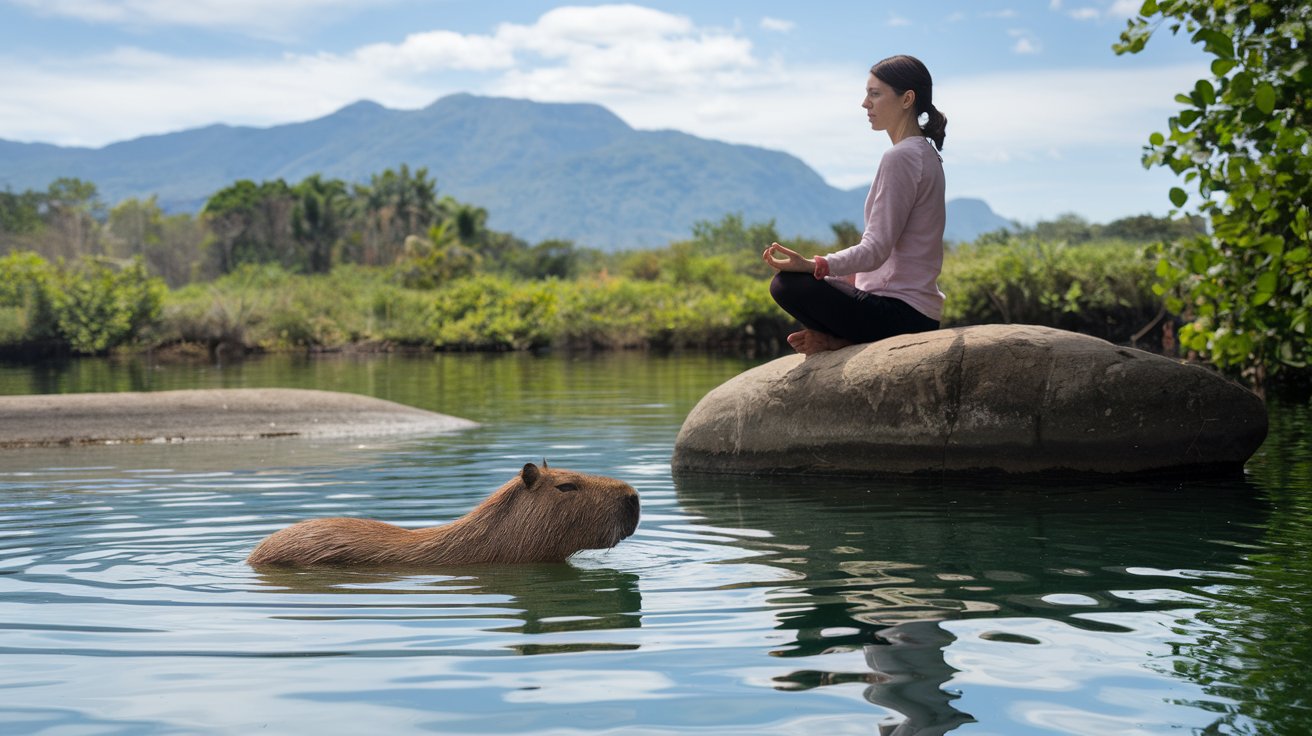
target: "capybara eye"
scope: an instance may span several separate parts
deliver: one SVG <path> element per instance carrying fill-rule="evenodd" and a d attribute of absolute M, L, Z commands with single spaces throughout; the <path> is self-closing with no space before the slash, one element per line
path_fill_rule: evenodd
<path fill-rule="evenodd" d="M 578 490 L 578 486 L 574 483 L 566 482 L 566 483 L 557 484 L 556 488 L 561 491 L 564 492 L 574 491 Z"/>

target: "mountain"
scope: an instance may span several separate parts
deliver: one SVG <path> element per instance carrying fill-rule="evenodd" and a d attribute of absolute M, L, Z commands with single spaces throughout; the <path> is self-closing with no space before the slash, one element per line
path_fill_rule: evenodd
<path fill-rule="evenodd" d="M 636 131 L 601 105 L 545 103 L 459 94 L 442 98 L 420 110 L 400 111 L 362 100 L 316 120 L 263 128 L 218 125 L 124 141 L 95 149 L 0 141 L 0 185 L 13 190 L 43 189 L 59 176 L 94 181 L 106 202 L 156 195 L 166 211 L 198 211 L 211 194 L 239 179 L 299 181 L 315 172 L 357 183 L 404 162 L 413 168 L 427 167 L 440 192 L 489 210 L 489 227 L 513 233 L 532 243 L 558 238 L 601 249 L 661 246 L 690 236 L 693 223 L 739 212 L 748 223 L 774 219 L 779 233 L 831 240 L 830 223 L 860 220 L 866 188 L 843 190 L 832 187 L 799 159 L 778 151 L 708 140 L 675 131 Z M 948 239 L 963 240 L 1010 224 L 977 199 L 948 202 Z"/>
<path fill-rule="evenodd" d="M 1006 228 L 1014 230 L 1019 227 L 1017 222 L 1005 219 L 994 212 L 984 200 L 973 198 L 958 198 L 947 202 L 946 223 L 944 238 L 949 241 L 966 242 L 972 241 L 981 234 Z"/>

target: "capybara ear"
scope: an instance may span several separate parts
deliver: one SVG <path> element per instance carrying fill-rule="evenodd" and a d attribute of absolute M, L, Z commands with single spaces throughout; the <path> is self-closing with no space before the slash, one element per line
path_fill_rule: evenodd
<path fill-rule="evenodd" d="M 532 488 L 537 482 L 540 476 L 540 471 L 537 466 L 530 462 L 525 464 L 521 472 L 521 477 L 524 484 L 525 488 Z"/>

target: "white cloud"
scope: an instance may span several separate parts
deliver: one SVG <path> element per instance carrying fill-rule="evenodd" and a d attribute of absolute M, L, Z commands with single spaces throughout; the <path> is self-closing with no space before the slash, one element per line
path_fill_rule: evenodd
<path fill-rule="evenodd" d="M 1076 149 L 1088 146 L 1128 146 L 1136 150 L 1152 130 L 1160 128 L 1177 107 L 1172 98 L 1207 71 L 1204 65 L 1180 65 L 1163 67 L 1109 70 L 1101 69 L 1069 69 L 990 74 L 941 82 L 936 85 L 935 102 L 949 118 L 948 143 L 963 156 L 983 155 L 995 149 L 1021 156 L 1047 155 L 1048 150 Z M 999 101 L 1005 99 L 1006 123 L 1002 124 Z"/>
<path fill-rule="evenodd" d="M 955 11 L 949 15 L 944 19 L 948 22 L 960 22 L 966 19 L 966 14 L 961 11 Z"/>
<path fill-rule="evenodd" d="M 1074 8 L 1068 11 L 1068 15 L 1075 20 L 1084 21 L 1096 20 L 1101 17 L 1101 13 L 1097 8 L 1089 7 L 1081 7 L 1079 8 Z"/>
<path fill-rule="evenodd" d="M 1026 55 L 1039 53 L 1042 49 L 1041 45 L 1035 37 L 1028 30 L 1022 29 L 1010 29 L 1007 34 L 1016 39 L 1011 49 L 1013 53 Z"/>
<path fill-rule="evenodd" d="M 270 58 L 227 59 L 167 56 L 131 48 L 92 57 L 32 59 L 0 56 L 0 137 L 96 146 L 125 138 L 217 122 L 264 125 L 316 117 L 362 97 L 402 109 L 425 105 L 442 94 L 460 90 L 455 78 L 484 75 L 465 86 L 481 92 L 549 101 L 596 101 L 610 105 L 625 99 L 666 95 L 714 97 L 721 91 L 731 93 L 769 83 L 769 67 L 753 57 L 750 40 L 724 31 L 698 29 L 688 18 L 634 5 L 554 8 L 529 25 L 501 24 L 489 35 L 436 30 L 410 35 L 398 43 L 375 43 L 344 54 L 291 54 Z M 92 6 L 107 5 L 101 0 L 84 0 Z"/>
<path fill-rule="evenodd" d="M 796 24 L 792 21 L 768 17 L 763 17 L 760 22 L 760 27 L 765 30 L 785 33 L 794 29 Z"/>
<path fill-rule="evenodd" d="M 380 69 L 395 69 L 412 72 L 425 72 L 437 69 L 463 69 L 482 70 L 508 68 L 514 65 L 513 46 L 502 38 L 477 35 L 466 35 L 440 30 L 409 35 L 401 44 L 376 43 L 362 47 L 354 52 L 353 58 L 366 67 Z"/>
<path fill-rule="evenodd" d="M 890 13 L 886 23 L 887 27 L 905 27 L 911 25 L 911 21 L 903 16 L 900 16 L 894 13 Z"/>
<path fill-rule="evenodd" d="M 695 90 L 738 86 L 742 77 L 761 65 L 752 55 L 751 41 L 725 32 L 697 30 L 687 18 L 635 6 L 602 6 L 594 8 L 561 8 L 546 13 L 534 26 L 501 25 L 495 35 L 517 48 L 537 53 L 545 64 L 522 63 L 491 85 L 493 93 L 542 100 L 566 101 L 610 99 L 615 95 L 652 95 L 677 90 Z"/>
<path fill-rule="evenodd" d="M 567 6 L 553 9 L 543 14 L 532 27 L 506 23 L 498 26 L 496 35 L 522 46 L 551 55 L 562 55 L 585 45 L 613 45 L 635 40 L 646 40 L 690 34 L 695 30 L 690 18 L 636 5 L 602 5 L 591 7 Z"/>
<path fill-rule="evenodd" d="M 1137 16 L 1139 11 L 1142 6 L 1142 0 L 1115 0 L 1107 12 L 1109 16 L 1120 18 L 1131 18 Z"/>

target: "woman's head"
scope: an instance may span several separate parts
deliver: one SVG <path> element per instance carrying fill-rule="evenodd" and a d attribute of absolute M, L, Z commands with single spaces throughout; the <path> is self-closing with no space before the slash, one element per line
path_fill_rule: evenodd
<path fill-rule="evenodd" d="M 908 92 L 912 93 L 911 106 L 922 135 L 931 139 L 938 150 L 942 150 L 947 119 L 933 104 L 932 78 L 928 70 L 920 60 L 908 55 L 897 55 L 879 61 L 869 70 L 872 76 L 891 89 L 898 98 L 905 98 Z M 918 122 L 921 115 L 927 115 L 927 120 L 923 125 Z"/>

